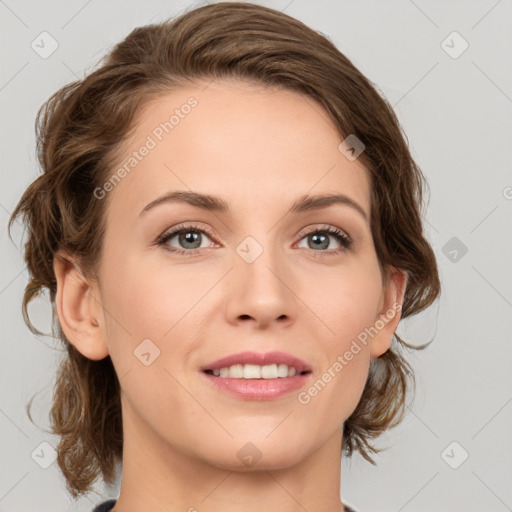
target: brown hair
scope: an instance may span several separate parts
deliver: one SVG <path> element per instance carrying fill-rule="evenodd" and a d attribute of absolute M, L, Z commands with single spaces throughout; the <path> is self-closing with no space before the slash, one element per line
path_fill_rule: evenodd
<path fill-rule="evenodd" d="M 233 78 L 296 91 L 323 105 L 344 137 L 354 133 L 366 146 L 359 158 L 372 175 L 371 228 L 379 263 L 384 271 L 391 265 L 408 271 L 408 281 L 402 309 L 402 319 L 430 307 L 441 291 L 434 252 L 423 235 L 421 216 L 425 178 L 411 155 L 393 108 L 360 71 L 326 38 L 295 19 L 273 9 L 248 3 L 225 2 L 199 7 L 162 23 L 136 28 L 99 62 L 103 65 L 85 77 L 61 88 L 44 103 L 36 116 L 37 154 L 43 172 L 26 190 L 11 217 L 9 226 L 21 214 L 29 229 L 24 256 L 31 277 L 24 294 L 23 313 L 28 327 L 35 332 L 27 313 L 28 302 L 47 288 L 53 305 L 57 288 L 52 263 L 57 251 L 63 248 L 78 257 L 85 275 L 92 275 L 101 256 L 106 200 L 98 201 L 93 192 L 111 175 L 119 149 L 133 127 L 135 116 L 148 100 L 182 85 L 204 79 Z M 57 331 L 68 352 L 58 372 L 50 418 L 53 433 L 60 436 L 57 460 L 73 497 L 89 491 L 100 474 L 107 483 L 114 483 L 116 464 L 122 460 L 123 439 L 119 383 L 109 356 L 99 362 L 87 359 L 64 336 L 57 319 Z M 415 385 L 413 369 L 400 353 L 401 346 L 414 348 L 396 334 L 391 349 L 371 362 L 370 373 L 359 404 L 344 425 L 343 451 L 349 456 L 356 450 L 374 464 L 370 454 L 381 451 L 368 442 L 404 419 L 408 378 Z"/>

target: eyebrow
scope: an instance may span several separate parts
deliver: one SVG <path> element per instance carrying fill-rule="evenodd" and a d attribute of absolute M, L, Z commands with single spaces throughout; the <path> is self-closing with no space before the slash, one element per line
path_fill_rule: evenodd
<path fill-rule="evenodd" d="M 190 191 L 173 191 L 162 196 L 152 201 L 144 207 L 139 216 L 151 209 L 164 203 L 175 202 L 182 202 L 197 207 L 206 211 L 221 213 L 229 213 L 230 209 L 228 203 L 224 200 L 216 196 Z M 295 201 L 290 208 L 288 212 L 295 213 L 299 213 L 326 208 L 336 204 L 340 204 L 348 206 L 355 210 L 368 222 L 368 217 L 364 209 L 355 201 L 349 197 L 343 194 L 328 194 L 311 196 L 306 194 Z"/>

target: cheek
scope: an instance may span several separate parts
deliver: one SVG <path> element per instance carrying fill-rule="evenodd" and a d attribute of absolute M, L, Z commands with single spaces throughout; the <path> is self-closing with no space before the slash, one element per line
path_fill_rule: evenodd
<path fill-rule="evenodd" d="M 194 286 L 186 286 L 187 280 L 182 278 L 180 268 L 173 269 L 171 276 L 168 268 L 160 268 L 141 258 L 130 254 L 126 254 L 114 263 L 115 257 L 105 258 L 103 267 L 104 303 L 106 310 L 112 309 L 112 316 L 129 331 L 137 335 L 162 337 L 185 312 L 185 306 L 190 302 L 189 298 L 196 297 Z"/>
<path fill-rule="evenodd" d="M 177 276 L 183 270 L 177 269 L 172 274 L 172 281 L 169 270 L 166 276 L 156 268 L 137 258 L 127 255 L 112 265 L 105 259 L 103 278 L 108 339 L 112 361 L 121 380 L 124 398 L 138 417 L 150 418 L 155 425 L 171 410 L 180 411 L 183 417 L 200 420 L 200 412 L 191 398 L 171 376 L 176 374 L 173 362 L 180 368 L 179 363 L 186 359 L 189 348 L 186 343 L 171 343 L 182 326 L 181 321 L 191 307 L 198 299 L 197 288 L 184 286 L 178 289 L 186 281 Z M 167 435 L 177 435 L 180 430 L 179 423 L 166 422 L 168 430 Z M 160 404 L 168 404 L 167 408 Z"/>
<path fill-rule="evenodd" d="M 341 350 L 364 329 L 372 325 L 377 319 L 380 301 L 382 297 L 382 286 L 381 275 L 376 261 L 370 258 L 359 260 L 355 258 L 350 262 L 337 268 L 320 269 L 315 272 L 304 273 L 298 280 L 302 283 L 299 294 L 314 313 L 319 321 L 323 326 L 323 339 L 333 341 L 327 346 L 337 350 Z"/>
<path fill-rule="evenodd" d="M 106 312 L 107 332 L 109 348 L 114 364 L 118 366 L 119 374 L 139 365 L 134 356 L 146 346 L 158 355 L 154 365 L 171 368 L 178 361 L 189 360 L 188 355 L 197 346 L 194 341 L 201 333 L 197 326 L 201 323 L 201 317 L 208 317 L 208 300 L 201 300 L 220 278 L 214 273 L 202 271 L 198 273 L 198 267 L 176 264 L 171 268 L 163 257 L 158 261 L 148 265 L 148 259 L 127 253 L 124 257 L 105 259 L 103 270 L 103 290 L 102 296 Z M 168 351 L 172 346 L 172 354 Z"/>
<path fill-rule="evenodd" d="M 363 391 L 368 375 L 370 360 L 370 330 L 378 318 L 378 310 L 382 287 L 380 271 L 376 265 L 356 267 L 330 278 L 320 293 L 310 294 L 310 298 L 316 305 L 311 308 L 319 312 L 318 316 L 322 321 L 324 335 L 318 338 L 319 348 L 326 357 L 322 368 L 314 383 L 298 401 L 305 405 L 312 404 L 318 414 L 333 415 L 342 415 L 344 419 L 355 409 Z"/>

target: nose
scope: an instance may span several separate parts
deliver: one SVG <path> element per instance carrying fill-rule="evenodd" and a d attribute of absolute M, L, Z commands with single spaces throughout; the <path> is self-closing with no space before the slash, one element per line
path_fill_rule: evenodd
<path fill-rule="evenodd" d="M 295 279 L 289 265 L 287 265 L 282 251 L 268 249 L 257 245 L 254 240 L 248 240 L 246 244 L 242 243 L 237 249 L 234 260 L 234 267 L 229 276 L 226 291 L 228 299 L 226 313 L 230 323 L 238 323 L 242 322 L 253 323 L 257 329 L 266 329 L 274 322 L 284 325 L 293 322 L 296 315 L 297 299 L 293 291 Z"/>

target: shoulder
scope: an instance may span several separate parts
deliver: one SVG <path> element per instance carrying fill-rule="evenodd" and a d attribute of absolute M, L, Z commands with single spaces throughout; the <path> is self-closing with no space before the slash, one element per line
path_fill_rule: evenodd
<path fill-rule="evenodd" d="M 94 512 L 107 512 L 111 510 L 115 504 L 117 500 L 113 499 L 110 499 L 98 505 L 97 506 L 93 511 Z"/>

